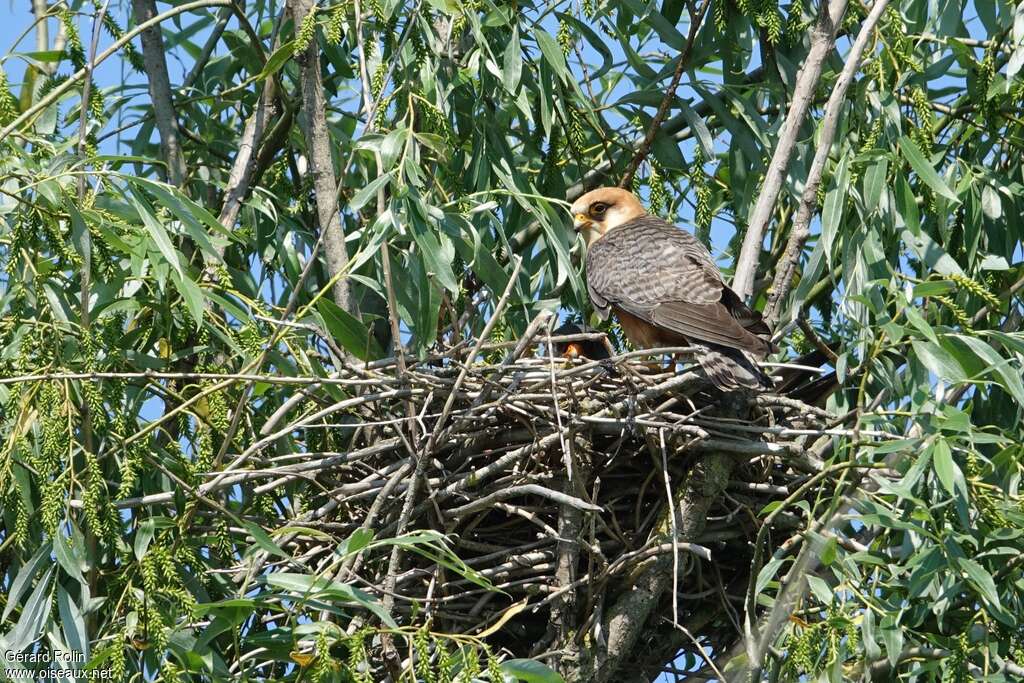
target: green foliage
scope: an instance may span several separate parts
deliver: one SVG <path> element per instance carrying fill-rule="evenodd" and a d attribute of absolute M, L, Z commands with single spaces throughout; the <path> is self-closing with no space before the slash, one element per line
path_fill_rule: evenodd
<path fill-rule="evenodd" d="M 241 478 L 228 489 L 202 489 L 253 444 L 271 438 L 273 453 L 244 465 L 265 473 L 306 454 L 350 451 L 354 423 L 376 418 L 347 408 L 340 423 L 265 434 L 259 430 L 276 414 L 323 407 L 280 379 L 315 378 L 337 404 L 357 394 L 328 381 L 341 364 L 392 356 L 391 315 L 407 354 L 421 358 L 479 335 L 512 277 L 514 255 L 523 265 L 490 341 L 514 340 L 542 309 L 590 313 L 564 201 L 584 176 L 615 185 L 651 122 L 686 40 L 688 12 L 670 21 L 655 2 L 362 2 L 359 37 L 353 2 L 318 5 L 295 26 L 280 3 L 245 4 L 246 27 L 233 17 L 207 60 L 197 63 L 218 16 L 205 10 L 181 15 L 163 31 L 170 57 L 195 77 L 172 86 L 188 175 L 181 188 L 168 185 L 151 106 L 138 82 L 93 82 L 88 103 L 70 75 L 85 65 L 87 26 L 103 2 L 52 5 L 65 42 L 54 50 L 8 46 L 0 76 L 0 169 L 0 571 L 3 647 L 25 646 L 41 637 L 89 644 L 90 664 L 126 681 L 146 671 L 167 680 L 375 680 L 388 636 L 415 651 L 409 681 L 543 680 L 550 675 L 462 633 L 442 633 L 420 614 L 389 623 L 379 597 L 364 593 L 333 556 L 301 557 L 312 543 L 359 545 L 351 529 L 281 528 L 327 502 L 335 482 L 313 478 L 273 488 Z M 807 316 L 820 337 L 836 345 L 838 384 L 825 406 L 836 415 L 853 415 L 855 432 L 832 434 L 825 466 L 887 472 L 847 478 L 805 508 L 790 506 L 804 544 L 828 550 L 794 617 L 775 638 L 766 676 L 856 677 L 888 660 L 893 680 L 995 680 L 1003 662 L 1022 662 L 1024 506 L 1020 495 L 1024 345 L 1019 316 L 1024 203 L 1024 92 L 1020 9 L 1011 3 L 891 2 L 855 78 L 820 188 L 820 212 L 781 319 Z M 680 89 L 634 183 L 654 213 L 689 224 L 732 261 L 773 149 L 819 3 L 712 0 Z M 311 252 L 321 237 L 296 57 L 313 44 L 319 48 L 340 219 L 347 239 L 341 266 Z M 767 241 L 762 273 L 769 276 L 783 254 L 817 137 L 804 126 Z M 267 87 L 275 90 L 236 221 L 221 225 L 241 136 Z M 459 561 L 440 534 L 373 541 L 352 552 L 378 568 L 393 542 L 476 585 L 488 583 Z M 782 565 L 767 565 L 756 608 L 770 611 L 787 579 Z M 817 348 L 802 331 L 780 341 L 786 357 Z M 110 59 L 143 73 L 142 59 L 130 41 Z M 843 60 L 829 59 L 815 102 L 825 101 Z M 125 36 L 114 6 L 102 19 L 106 40 Z M 358 305 L 345 311 L 333 297 L 336 282 L 346 283 Z M 842 29 L 855 36 L 866 9 L 853 2 Z M 78 156 L 80 107 L 88 108 L 85 158 Z M 615 322 L 603 325 L 618 349 L 629 348 Z M 808 531 L 815 521 L 830 522 L 843 511 L 826 535 Z M 220 381 L 223 374 L 244 375 L 251 384 Z M 390 293 L 383 277 L 385 257 L 394 276 Z M 298 565 L 268 569 L 265 558 Z M 937 655 L 908 661 L 903 652 Z"/>

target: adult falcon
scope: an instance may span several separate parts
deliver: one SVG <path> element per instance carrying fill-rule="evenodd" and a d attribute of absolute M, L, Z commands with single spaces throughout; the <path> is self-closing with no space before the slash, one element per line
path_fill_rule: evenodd
<path fill-rule="evenodd" d="M 638 349 L 690 345 L 700 348 L 695 357 L 713 384 L 723 391 L 770 389 L 771 381 L 755 366 L 750 357 L 762 358 L 773 348 L 768 340 L 771 332 L 758 313 L 748 308 L 726 284 L 705 246 L 690 233 L 647 213 L 634 195 L 620 188 L 603 187 L 583 195 L 571 206 L 575 230 L 584 236 L 589 252 L 586 260 L 588 289 L 593 306 L 603 320 L 613 311 L 627 337 Z"/>

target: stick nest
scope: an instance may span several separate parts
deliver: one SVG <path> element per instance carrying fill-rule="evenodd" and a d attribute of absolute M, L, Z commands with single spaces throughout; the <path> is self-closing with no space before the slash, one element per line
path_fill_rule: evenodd
<path fill-rule="evenodd" d="M 398 370 L 394 361 L 373 363 L 302 390 L 303 399 L 271 418 L 237 464 L 245 464 L 220 482 L 254 487 L 255 493 L 303 498 L 294 524 L 329 533 L 339 541 L 363 526 L 381 538 L 416 529 L 433 529 L 448 535 L 453 550 L 475 574 L 468 576 L 409 552 L 389 577 L 388 553 L 379 552 L 333 567 L 335 544 L 299 532 L 286 539 L 298 557 L 387 600 L 390 592 L 395 617 L 422 619 L 425 610 L 435 630 L 475 634 L 504 618 L 501 629 L 488 639 L 518 656 L 542 656 L 566 638 L 599 643 L 601 611 L 631 586 L 644 567 L 669 557 L 677 570 L 677 622 L 699 626 L 708 643 L 721 648 L 737 638 L 750 569 L 751 549 L 764 505 L 785 498 L 821 468 L 807 450 L 826 433 L 824 411 L 784 397 L 768 395 L 740 398 L 742 420 L 695 370 L 652 363 L 658 352 L 625 354 L 600 362 L 552 357 L 541 344 L 531 358 L 531 346 L 522 342 L 479 349 L 496 362 L 460 363 L 456 352 Z M 713 453 L 736 459 L 728 485 L 703 519 L 687 519 L 686 501 L 675 500 L 702 455 Z M 652 632 L 666 635 L 650 642 L 642 666 L 658 667 L 690 644 L 672 624 L 672 600 L 663 596 Z M 303 443 L 307 453 L 272 456 L 269 447 L 283 438 Z M 784 541 L 802 520 L 781 514 L 775 546 Z M 486 580 L 501 591 L 484 589 L 473 578 Z"/>

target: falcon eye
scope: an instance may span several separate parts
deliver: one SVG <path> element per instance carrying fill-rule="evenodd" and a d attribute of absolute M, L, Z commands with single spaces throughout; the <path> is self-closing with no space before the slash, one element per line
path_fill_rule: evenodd
<path fill-rule="evenodd" d="M 596 216 L 599 216 L 605 213 L 605 212 L 608 207 L 605 203 L 595 203 L 591 208 L 591 213 Z"/>

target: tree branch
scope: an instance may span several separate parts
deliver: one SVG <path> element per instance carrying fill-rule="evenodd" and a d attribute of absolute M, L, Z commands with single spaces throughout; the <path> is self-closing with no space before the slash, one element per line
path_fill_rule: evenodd
<path fill-rule="evenodd" d="M 876 0 L 870 12 L 864 21 L 847 57 L 846 62 L 827 102 L 816 152 L 811 165 L 791 231 L 786 249 L 779 263 L 765 310 L 765 321 L 773 328 L 779 320 L 781 308 L 790 290 L 794 273 L 802 254 L 804 245 L 809 235 L 809 226 L 817 201 L 817 192 L 836 132 L 841 111 L 846 99 L 847 92 L 859 67 L 867 43 L 889 0 Z"/>
<path fill-rule="evenodd" d="M 175 16 L 186 13 L 199 8 L 215 6 L 232 7 L 232 0 L 195 0 L 195 1 L 174 7 L 128 31 L 95 58 L 93 67 L 100 64 L 145 30 Z M 88 74 L 88 68 L 84 66 L 55 87 L 46 95 L 12 121 L 0 131 L 0 140 L 2 140 L 55 102 L 83 78 Z"/>
<path fill-rule="evenodd" d="M 330 134 L 327 126 L 323 90 L 320 71 L 319 45 L 315 36 L 298 59 L 301 77 L 303 129 L 309 160 L 309 170 L 312 175 L 319 224 L 323 237 L 323 246 L 329 274 L 332 278 L 345 269 L 348 262 L 344 228 L 342 224 L 336 193 L 336 179 L 333 164 Z M 357 314 L 347 278 L 337 278 L 332 287 L 333 300 L 339 307 L 353 315 Z M 289 0 L 289 6 L 297 28 L 314 8 L 313 0 Z"/>
<path fill-rule="evenodd" d="M 171 184 L 179 187 L 183 184 L 187 170 L 179 135 L 178 124 L 174 108 L 161 29 L 158 23 L 154 23 L 142 31 L 140 38 L 142 43 L 143 59 L 153 106 L 156 125 L 160 135 L 160 142 L 168 171 L 168 179 Z M 148 23 L 158 16 L 155 0 L 132 0 L 133 10 L 137 22 Z"/>
<path fill-rule="evenodd" d="M 687 44 L 679 56 L 677 65 L 671 81 L 666 91 L 639 147 L 630 162 L 620 181 L 619 186 L 623 188 L 630 188 L 635 173 L 648 154 L 651 146 L 669 109 L 692 51 L 696 36 L 702 24 L 712 0 L 705 0 L 697 12 L 690 11 L 690 26 L 687 38 Z"/>
<path fill-rule="evenodd" d="M 611 681 L 621 665 L 631 657 L 648 619 L 653 612 L 661 607 L 661 597 L 672 585 L 672 555 L 662 555 L 643 571 L 634 583 L 633 590 L 626 592 L 611 609 L 603 627 L 608 639 L 605 655 L 600 660 L 592 680 L 596 683 Z M 696 542 L 705 526 L 709 510 L 724 489 L 736 460 L 725 453 L 711 453 L 699 459 L 689 473 L 676 502 L 678 519 L 676 540 L 680 542 Z"/>
<path fill-rule="evenodd" d="M 772 215 L 785 178 L 800 128 L 811 102 L 822 72 L 823 64 L 833 48 L 838 27 L 846 8 L 847 0 L 822 0 L 818 20 L 812 33 L 810 49 L 804 64 L 797 77 L 790 109 L 779 133 L 779 139 L 758 195 L 758 199 L 749 222 L 737 262 L 732 287 L 744 301 L 751 295 L 762 248 L 765 231 Z"/>

